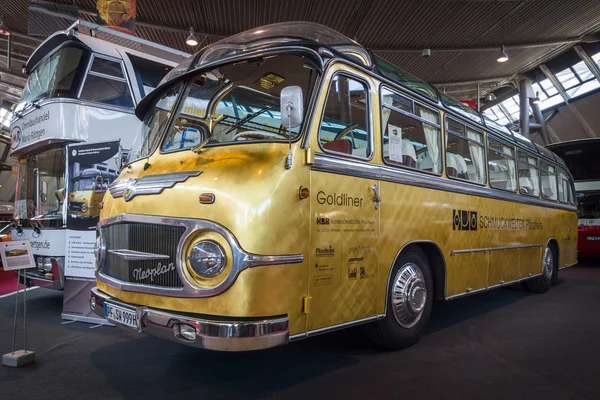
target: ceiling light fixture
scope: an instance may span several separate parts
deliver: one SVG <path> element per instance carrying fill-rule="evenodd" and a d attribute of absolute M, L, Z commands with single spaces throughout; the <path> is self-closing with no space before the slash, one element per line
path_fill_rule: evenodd
<path fill-rule="evenodd" d="M 186 40 L 186 44 L 187 44 L 190 46 L 196 46 L 199 44 L 197 39 L 194 34 L 194 30 L 193 27 L 190 27 L 190 33 Z"/>
<path fill-rule="evenodd" d="M 540 103 L 539 92 L 536 92 L 536 96 L 533 100 L 533 102 L 532 100 L 533 104 L 538 104 Z"/>
<path fill-rule="evenodd" d="M 501 47 L 501 52 L 498 58 L 497 57 L 497 62 L 502 63 L 503 63 L 509 60 L 509 58 L 505 50 L 505 46 L 503 44 Z"/>
<path fill-rule="evenodd" d="M 5 23 L 4 24 L 4 20 L 3 15 L 0 19 L 0 35 L 2 35 L 9 36 L 10 34 L 9 30 Z"/>

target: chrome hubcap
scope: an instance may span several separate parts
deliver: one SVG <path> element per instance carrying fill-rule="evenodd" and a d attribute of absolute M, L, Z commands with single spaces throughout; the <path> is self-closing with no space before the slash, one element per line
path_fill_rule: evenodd
<path fill-rule="evenodd" d="M 551 279 L 554 271 L 553 253 L 552 252 L 550 248 L 546 248 L 545 250 L 543 264 L 543 273 L 545 277 L 549 280 Z"/>
<path fill-rule="evenodd" d="M 391 299 L 393 308 L 394 316 L 399 325 L 405 328 L 411 328 L 419 321 L 425 307 L 427 300 L 427 293 L 425 280 L 421 271 L 415 264 L 409 263 L 401 267 L 395 277 L 392 289 L 392 297 Z"/>

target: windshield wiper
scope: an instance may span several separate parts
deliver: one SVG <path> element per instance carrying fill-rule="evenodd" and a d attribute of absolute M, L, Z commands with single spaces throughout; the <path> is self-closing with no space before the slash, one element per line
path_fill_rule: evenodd
<path fill-rule="evenodd" d="M 228 134 L 236 129 L 243 124 L 251 120 L 261 114 L 273 108 L 273 106 L 269 105 L 260 110 L 248 115 L 240 120 L 226 131 L 225 130 L 224 134 Z"/>

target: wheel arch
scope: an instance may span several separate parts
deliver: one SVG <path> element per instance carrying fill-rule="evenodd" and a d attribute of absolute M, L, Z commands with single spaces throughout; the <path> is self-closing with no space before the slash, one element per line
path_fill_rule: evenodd
<path fill-rule="evenodd" d="M 430 266 L 434 282 L 434 298 L 439 299 L 445 299 L 446 295 L 446 282 L 447 272 L 445 260 L 442 252 L 440 248 L 435 242 L 428 240 L 416 240 L 404 244 L 400 250 L 397 253 L 391 265 L 386 283 L 386 303 L 384 315 L 387 311 L 387 301 L 390 281 L 394 267 L 397 263 L 402 255 L 409 249 L 413 247 L 417 247 L 421 249 L 427 258 Z"/>
<path fill-rule="evenodd" d="M 546 247 L 553 247 L 556 253 L 556 258 L 555 262 L 557 265 L 557 266 L 561 264 L 559 264 L 560 256 L 560 247 L 556 238 L 552 237 L 550 238 L 549 238 L 547 242 Z"/>

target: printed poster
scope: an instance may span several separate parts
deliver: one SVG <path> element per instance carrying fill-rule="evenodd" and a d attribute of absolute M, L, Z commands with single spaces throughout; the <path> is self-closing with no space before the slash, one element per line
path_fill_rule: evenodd
<path fill-rule="evenodd" d="M 73 319 L 87 322 L 108 323 L 103 319 L 99 318 L 89 308 L 89 297 L 90 289 L 96 285 L 95 278 L 95 260 L 94 249 L 96 237 L 96 226 L 99 222 L 100 206 L 109 186 L 118 177 L 117 159 L 121 156 L 120 140 L 111 142 L 76 144 L 67 146 L 68 179 L 67 184 L 68 201 L 67 210 L 67 222 L 65 252 L 65 280 L 63 310 L 62 318 L 67 319 Z"/>
<path fill-rule="evenodd" d="M 136 0 L 97 0 L 96 6 L 97 12 L 97 23 L 111 29 L 119 31 L 131 35 L 135 35 L 136 4 Z"/>
<path fill-rule="evenodd" d="M 394 125 L 388 124 L 389 150 L 389 159 L 396 162 L 401 163 L 403 162 L 402 145 L 402 128 Z"/>

